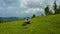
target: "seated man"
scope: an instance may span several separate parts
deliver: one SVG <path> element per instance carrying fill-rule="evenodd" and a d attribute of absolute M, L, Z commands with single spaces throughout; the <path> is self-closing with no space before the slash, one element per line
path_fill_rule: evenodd
<path fill-rule="evenodd" d="M 27 19 L 24 21 L 28 24 L 30 24 L 30 20 L 28 19 Z"/>
<path fill-rule="evenodd" d="M 23 25 L 30 24 L 30 20 L 27 18 L 23 24 Z"/>

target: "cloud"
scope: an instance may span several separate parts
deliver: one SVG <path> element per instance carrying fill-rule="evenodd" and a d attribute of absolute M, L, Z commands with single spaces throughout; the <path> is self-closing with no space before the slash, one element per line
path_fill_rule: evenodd
<path fill-rule="evenodd" d="M 60 4 L 60 0 L 56 0 L 57 2 L 58 7 Z"/>
<path fill-rule="evenodd" d="M 31 8 L 26 11 L 20 13 L 22 14 L 26 14 L 26 15 L 30 14 L 34 15 L 32 14 L 41 15 L 41 14 L 45 15 L 44 12 L 44 10 L 39 8 Z"/>
<path fill-rule="evenodd" d="M 54 1 L 57 1 L 58 6 L 60 2 L 60 0 L 21 0 L 21 2 L 20 7 L 25 8 L 38 8 L 36 7 L 41 8 L 45 8 L 48 4 L 51 8 L 53 5 Z"/>
<path fill-rule="evenodd" d="M 6 9 L 11 10 L 15 9 L 13 8 L 15 7 L 9 7 Z"/>
<path fill-rule="evenodd" d="M 26 4 L 20 4 L 20 7 L 25 8 L 27 8 Z"/>
<path fill-rule="evenodd" d="M 39 8 L 29 8 L 31 9 L 27 9 L 26 11 L 19 13 L 22 15 L 26 17 L 32 17 L 33 14 L 36 14 L 34 15 L 39 16 L 44 15 L 45 17 L 45 13 L 43 9 Z"/>
<path fill-rule="evenodd" d="M 28 0 L 19 0 L 22 2 L 26 2 L 30 0 Z"/>
<path fill-rule="evenodd" d="M 0 0 L 0 6 L 3 7 L 14 6 L 12 7 L 17 6 L 19 5 L 19 0 Z"/>
<path fill-rule="evenodd" d="M 29 8 L 38 8 L 36 7 L 41 8 L 43 8 L 47 5 L 51 5 L 49 6 L 53 5 L 53 1 L 55 0 L 30 0 L 32 1 L 28 0 L 22 0 L 21 5 L 20 6 L 24 8 L 26 7 Z"/>

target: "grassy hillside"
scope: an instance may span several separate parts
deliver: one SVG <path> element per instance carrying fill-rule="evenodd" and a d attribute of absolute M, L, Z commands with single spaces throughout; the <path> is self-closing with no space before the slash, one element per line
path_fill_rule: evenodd
<path fill-rule="evenodd" d="M 0 34 L 60 34 L 60 14 L 56 14 L 58 15 L 52 15 L 41 17 L 31 19 L 31 24 L 25 25 L 27 26 L 22 26 L 22 23 L 25 21 L 23 20 L 12 22 L 0 23 Z"/>

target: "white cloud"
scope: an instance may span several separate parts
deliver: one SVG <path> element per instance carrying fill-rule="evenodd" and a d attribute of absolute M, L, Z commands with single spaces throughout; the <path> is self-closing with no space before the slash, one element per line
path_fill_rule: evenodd
<path fill-rule="evenodd" d="M 60 0 L 57 0 L 57 4 L 59 7 L 60 4 Z"/>
<path fill-rule="evenodd" d="M 13 10 L 14 7 L 9 7 L 6 9 L 10 10 Z"/>
<path fill-rule="evenodd" d="M 20 7 L 25 8 L 27 8 L 26 4 L 21 4 Z"/>
<path fill-rule="evenodd" d="M 30 13 L 35 13 L 40 12 L 45 10 L 38 8 L 31 8 L 26 11 L 21 13 L 29 14 Z"/>
<path fill-rule="evenodd" d="M 31 6 L 32 4 L 32 6 L 36 3 L 34 2 L 38 3 L 37 2 L 33 0 L 29 1 L 31 0 L 22 0 L 21 3 L 21 5 L 20 6 L 24 8 L 27 7 Z"/>
<path fill-rule="evenodd" d="M 53 0 L 48 1 L 50 0 L 21 0 L 21 5 L 20 6 L 24 8 L 26 7 L 29 8 L 27 7 L 33 8 L 40 7 L 41 9 L 42 5 L 44 6 L 48 5 L 52 5 L 53 4 Z"/>
<path fill-rule="evenodd" d="M 41 14 L 45 16 L 44 9 L 38 8 L 31 8 L 26 11 L 19 13 L 21 14 L 30 16 L 29 15 L 37 14 L 35 15 L 37 16 L 41 16 Z"/>
<path fill-rule="evenodd" d="M 30 0 L 28 0 L 21 0 L 21 2 L 26 2 Z"/>

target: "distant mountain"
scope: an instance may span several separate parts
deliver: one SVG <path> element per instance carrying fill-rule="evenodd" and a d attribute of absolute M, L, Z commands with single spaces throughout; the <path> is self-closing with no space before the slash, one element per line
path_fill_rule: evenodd
<path fill-rule="evenodd" d="M 20 18 L 16 17 L 0 17 L 0 21 L 11 21 L 20 20 Z"/>

